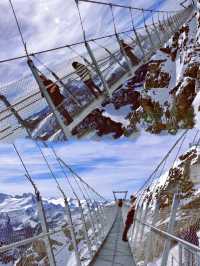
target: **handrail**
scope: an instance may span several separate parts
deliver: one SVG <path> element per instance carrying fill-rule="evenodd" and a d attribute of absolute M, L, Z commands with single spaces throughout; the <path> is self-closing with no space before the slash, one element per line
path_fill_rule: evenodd
<path fill-rule="evenodd" d="M 153 231 L 159 234 L 164 236 L 164 237 L 177 242 L 196 251 L 196 252 L 200 252 L 200 247 L 199 247 L 176 236 L 159 229 L 158 228 L 151 225 L 147 223 L 143 223 L 141 220 L 137 219 L 134 220 L 138 221 L 141 225 L 142 224 L 148 227 Z"/>

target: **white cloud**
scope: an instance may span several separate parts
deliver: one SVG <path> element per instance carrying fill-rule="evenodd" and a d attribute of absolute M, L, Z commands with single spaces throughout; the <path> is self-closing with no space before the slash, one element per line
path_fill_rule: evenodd
<path fill-rule="evenodd" d="M 54 144 L 57 154 L 91 185 L 102 194 L 108 197 L 112 196 L 112 190 L 121 189 L 126 189 L 131 192 L 137 190 L 143 183 L 161 160 L 178 137 L 168 135 L 154 136 L 144 132 L 136 141 L 103 141 L 99 142 L 89 141 L 84 141 L 60 143 Z M 0 192 L 5 193 L 22 193 L 30 190 L 30 186 L 26 181 L 24 175 L 24 171 L 16 155 L 13 150 L 11 145 L 6 145 L 0 144 Z M 17 141 L 17 146 L 24 161 L 28 169 L 45 197 L 58 195 L 58 192 L 55 183 L 49 173 L 48 169 L 33 141 Z M 61 182 L 66 190 L 67 184 L 50 150 L 43 148 L 43 151 L 49 160 L 50 164 L 54 170 L 54 172 Z M 193 138 L 196 130 L 192 130 L 189 134 L 183 146 L 182 151 L 188 148 L 188 144 Z M 179 147 L 177 147 L 166 164 L 166 170 L 173 161 Z"/>
<path fill-rule="evenodd" d="M 78 14 L 74 0 L 53 0 L 47 1 L 29 0 L 27 5 L 27 0 L 15 0 L 13 3 L 25 39 L 27 43 L 28 52 L 33 52 L 51 48 L 59 45 L 63 45 L 73 43 L 83 39 Z M 1 0 L 0 5 L 0 32 L 1 36 L 0 43 L 0 60 L 25 54 L 23 48 L 11 9 L 7 0 Z M 111 14 L 108 7 L 86 3 L 80 3 L 80 7 L 87 35 L 94 37 L 109 33 L 113 33 L 113 26 L 111 22 Z M 1 83 L 7 83 L 12 80 L 21 78 L 25 73 L 29 73 L 29 69 L 26 65 L 26 60 L 1 64 Z M 130 5 L 147 8 L 154 5 L 159 4 L 159 9 L 162 8 L 173 10 L 180 9 L 179 1 L 170 0 L 166 1 L 156 0 L 141 0 L 136 2 L 129 0 L 112 0 L 113 3 Z M 131 25 L 130 16 L 127 11 L 120 8 L 114 8 L 114 12 L 116 16 L 117 26 L 118 30 L 129 29 Z M 68 58 L 71 54 L 67 48 L 61 51 L 49 53 L 41 57 L 45 63 L 54 63 Z M 136 21 L 141 18 L 141 12 L 134 12 L 134 20 Z"/>

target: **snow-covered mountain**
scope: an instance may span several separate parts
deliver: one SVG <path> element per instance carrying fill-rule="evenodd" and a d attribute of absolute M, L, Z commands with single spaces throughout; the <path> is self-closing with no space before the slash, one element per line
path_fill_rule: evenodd
<path fill-rule="evenodd" d="M 43 233 L 40 220 L 41 218 L 38 214 L 37 201 L 34 195 L 30 193 L 26 193 L 14 196 L 0 193 L 0 247 L 6 245 L 33 237 Z M 63 198 L 42 199 L 48 230 L 55 232 L 50 237 L 50 239 L 55 256 L 56 264 L 60 266 L 69 265 L 75 265 L 74 252 L 69 226 L 64 203 Z M 24 245 L 19 245 L 18 247 L 12 248 L 0 254 L 0 265 L 42 265 L 48 265 L 44 239 L 38 238 Z M 76 239 L 80 253 L 84 259 L 84 261 L 88 261 L 88 254 L 80 211 L 77 201 L 69 198 L 68 202 L 72 217 L 73 224 L 75 229 Z M 85 217 L 87 228 L 91 243 L 95 249 L 95 236 L 92 231 L 85 200 L 80 200 Z M 95 215 L 93 212 L 96 206 L 91 200 L 90 210 L 93 220 Z M 95 217 L 98 228 L 96 232 L 102 227 L 98 224 L 99 220 Z"/>
<path fill-rule="evenodd" d="M 42 232 L 40 221 L 38 215 L 36 198 L 32 193 L 25 193 L 22 195 L 16 195 L 14 196 L 0 193 L 0 246 L 1 246 L 36 236 Z M 71 243 L 71 237 L 69 231 L 66 214 L 65 215 L 64 201 L 61 199 L 52 198 L 50 199 L 43 199 L 43 203 L 47 224 L 49 230 L 60 230 L 60 232 L 53 234 L 51 237 L 52 244 L 56 254 L 59 253 L 56 259 L 58 265 L 66 265 L 67 261 L 71 258 L 73 247 Z M 42 239 L 38 239 L 26 245 L 22 245 L 18 247 L 2 253 L 0 253 L 0 265 L 20 265 L 25 263 L 25 259 L 29 261 L 29 265 L 33 265 L 38 261 L 43 261 L 41 265 L 46 265 L 44 257 L 45 253 L 45 247 Z M 68 199 L 70 209 L 72 213 L 72 219 L 75 226 L 77 223 L 76 230 L 77 238 L 79 239 L 80 245 L 84 248 L 84 242 L 83 238 L 82 225 L 80 225 L 80 212 L 76 201 L 72 199 Z M 84 200 L 81 205 L 84 207 Z M 90 232 L 90 227 L 88 224 L 88 229 Z"/>
<path fill-rule="evenodd" d="M 199 119 L 199 91 L 198 87 L 199 65 L 199 14 L 195 13 L 165 45 L 164 47 L 157 51 L 150 61 L 137 69 L 134 77 L 127 81 L 123 86 L 113 93 L 112 99 L 103 103 L 101 108 L 96 109 L 83 120 L 72 132 L 73 135 L 80 137 L 86 136 L 90 138 L 97 139 L 104 137 L 116 138 L 133 135 L 140 130 L 145 130 L 155 134 L 165 131 L 175 135 L 179 128 L 191 128 L 198 124 Z M 41 117 L 41 111 L 38 115 L 38 121 L 35 121 L 35 116 L 32 118 L 36 124 L 32 133 L 32 137 L 54 140 L 62 140 L 64 137 L 61 131 L 59 131 L 56 121 L 52 115 L 48 114 L 47 108 Z M 68 81 L 67 86 L 77 97 L 80 100 L 87 104 L 91 97 L 85 87 L 83 88 L 79 81 Z M 119 65 L 113 63 L 112 72 L 108 71 L 106 75 L 108 83 L 111 84 L 123 74 L 122 70 Z M 74 108 L 74 104 L 67 99 L 66 106 L 72 114 L 78 112 Z M 138 56 L 139 51 L 135 48 L 135 52 Z"/>
<path fill-rule="evenodd" d="M 177 193 L 179 201 L 178 207 L 173 218 L 175 218 L 175 224 L 173 228 L 173 234 L 181 238 L 184 238 L 184 233 L 189 231 L 189 229 L 194 225 L 200 236 L 200 220 L 199 216 L 200 196 L 200 146 L 192 145 L 174 161 L 172 166 L 157 179 L 152 182 L 144 192 L 142 197 L 144 201 L 144 206 L 149 206 L 147 214 L 143 218 L 145 222 L 151 224 L 154 219 L 154 226 L 164 231 L 167 231 L 170 218 L 172 203 L 174 194 Z M 154 248 L 150 257 L 149 256 L 150 263 L 147 265 L 161 265 L 161 260 L 163 249 L 164 249 L 165 239 L 162 234 L 154 233 L 151 242 L 154 243 Z M 138 242 L 135 246 L 135 254 L 138 260 L 143 266 L 145 245 L 150 232 L 146 227 L 142 238 L 138 237 Z M 176 241 L 172 241 L 169 254 L 169 259 L 167 265 L 171 265 L 171 256 L 174 256 L 175 259 L 178 258 L 178 246 Z M 159 200 L 160 206 L 156 213 L 156 217 L 153 218 L 157 200 Z"/>

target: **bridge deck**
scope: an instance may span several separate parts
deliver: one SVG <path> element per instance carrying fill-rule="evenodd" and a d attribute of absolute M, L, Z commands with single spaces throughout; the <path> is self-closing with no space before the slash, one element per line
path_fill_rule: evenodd
<path fill-rule="evenodd" d="M 124 242 L 122 241 L 123 223 L 121 211 L 119 210 L 115 221 L 109 234 L 103 245 L 93 261 L 90 265 L 93 266 L 113 266 L 117 265 L 130 266 L 136 266 L 128 242 Z"/>

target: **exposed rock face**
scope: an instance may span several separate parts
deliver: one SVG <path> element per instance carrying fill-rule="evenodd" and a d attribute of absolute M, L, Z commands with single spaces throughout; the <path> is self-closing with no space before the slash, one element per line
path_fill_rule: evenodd
<path fill-rule="evenodd" d="M 94 137 L 99 136 L 103 136 L 111 133 L 113 138 L 118 138 L 122 136 L 128 136 L 135 131 L 143 129 L 152 133 L 157 134 L 165 130 L 171 134 L 175 134 L 181 128 L 193 128 L 195 121 L 194 116 L 193 101 L 198 91 L 198 80 L 200 76 L 200 71 L 199 54 L 200 50 L 196 33 L 196 21 L 199 28 L 200 18 L 198 11 L 180 28 L 164 46 L 157 51 L 150 61 L 136 69 L 134 76 L 125 82 L 115 91 L 110 99 L 106 98 L 102 105 L 92 112 L 73 130 L 72 134 L 78 137 L 83 137 L 93 131 Z M 60 140 L 64 138 L 64 134 L 60 133 L 56 120 L 51 116 L 44 126 L 38 126 L 35 136 L 38 136 L 44 139 L 54 138 L 55 128 L 58 133 L 55 138 Z M 71 90 L 83 104 L 87 105 L 94 98 L 87 88 L 82 86 L 81 81 L 67 81 L 67 89 Z M 122 76 L 124 72 L 128 67 L 121 56 L 120 58 L 120 64 L 115 65 L 114 71 L 108 71 L 105 76 L 109 87 Z M 79 111 L 77 106 L 73 101 L 73 105 L 68 99 L 66 102 L 66 107 L 71 106 L 69 109 L 70 114 L 74 114 Z M 94 80 L 98 86 L 102 88 L 100 80 L 94 75 Z M 62 93 L 67 97 L 67 91 L 63 89 Z M 117 116 L 120 118 L 115 120 L 123 121 L 121 123 L 114 120 Z M 110 118 L 103 115 L 103 112 L 107 113 Z M 115 64 L 111 60 L 110 65 Z"/>
<path fill-rule="evenodd" d="M 87 132 L 91 130 L 97 130 L 97 135 L 100 136 L 101 136 L 105 134 L 114 133 L 113 137 L 115 138 L 119 138 L 124 132 L 124 130 L 121 123 L 113 121 L 111 118 L 103 116 L 102 113 L 104 112 L 97 109 L 96 109 L 83 120 L 78 126 L 73 129 L 72 134 L 76 135 L 76 134 L 80 137 Z"/>
<path fill-rule="evenodd" d="M 194 111 L 192 105 L 192 103 L 196 95 L 195 88 L 195 79 L 190 78 L 186 77 L 185 79 L 184 77 L 184 82 L 180 84 L 177 91 L 175 95 L 175 99 L 173 108 L 172 109 L 174 114 L 176 118 L 177 123 L 181 122 L 182 120 L 184 127 L 191 128 L 194 126 Z"/>
<path fill-rule="evenodd" d="M 145 78 L 145 82 L 144 85 L 146 89 L 157 88 L 161 88 L 168 87 L 169 83 L 171 77 L 170 77 L 169 73 L 165 72 L 161 70 L 162 63 L 166 61 L 167 60 L 155 60 L 151 62 L 150 62 L 148 66 L 148 70 Z"/>
<path fill-rule="evenodd" d="M 197 78 L 197 74 L 199 70 L 200 63 L 198 62 L 194 62 L 192 63 L 187 65 L 187 66 L 184 73 L 184 77 L 190 77 L 195 79 Z"/>

